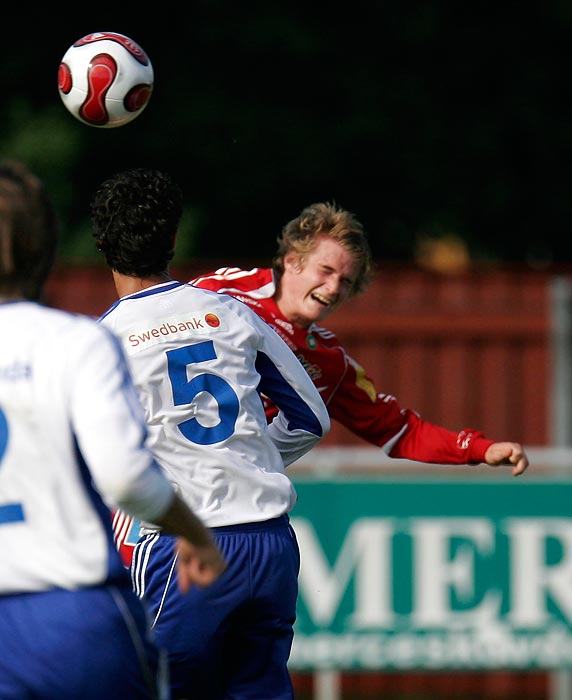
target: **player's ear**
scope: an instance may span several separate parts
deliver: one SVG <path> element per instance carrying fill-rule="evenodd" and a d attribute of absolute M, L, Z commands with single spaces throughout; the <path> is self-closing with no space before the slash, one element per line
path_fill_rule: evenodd
<path fill-rule="evenodd" d="M 294 251 L 289 251 L 284 257 L 284 269 L 292 272 L 299 273 L 303 268 L 303 260 L 302 256 L 298 253 Z"/>

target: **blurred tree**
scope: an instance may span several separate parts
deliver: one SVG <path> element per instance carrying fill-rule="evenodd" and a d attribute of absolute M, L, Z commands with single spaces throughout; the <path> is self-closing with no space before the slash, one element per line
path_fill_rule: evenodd
<path fill-rule="evenodd" d="M 572 22 L 572 6 L 563 2 L 530 4 L 431 2 L 386 3 L 355 0 L 341 11 L 318 3 L 251 2 L 245 5 L 223 0 L 190 0 L 183 21 L 179 9 L 166 5 L 148 14 L 103 7 L 97 25 L 62 16 L 46 31 L 40 15 L 17 22 L 0 48 L 2 154 L 27 158 L 46 179 L 60 202 L 66 226 L 65 254 L 71 258 L 93 255 L 86 213 L 91 192 L 100 180 L 120 168 L 145 166 L 169 169 L 183 186 L 187 208 L 180 255 L 214 258 L 271 258 L 280 227 L 312 201 L 333 200 L 356 213 L 368 229 L 376 258 L 413 261 L 417 239 L 426 232 L 445 230 L 464 240 L 472 259 L 525 262 L 535 266 L 572 261 L 569 227 L 572 211 L 568 177 L 572 147 L 572 113 L 567 96 L 570 68 L 569 36 Z M 143 45 L 154 65 L 156 81 L 150 104 L 140 117 L 126 127 L 110 130 L 87 128 L 65 113 L 56 90 L 57 65 L 69 44 L 87 33 L 102 30 L 119 31 Z"/>

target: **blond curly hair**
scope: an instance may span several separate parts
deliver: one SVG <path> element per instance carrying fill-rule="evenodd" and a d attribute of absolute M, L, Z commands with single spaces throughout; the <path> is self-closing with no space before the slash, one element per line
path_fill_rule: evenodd
<path fill-rule="evenodd" d="M 320 236 L 327 236 L 341 244 L 352 256 L 356 264 L 356 275 L 350 294 L 354 295 L 364 291 L 371 281 L 373 273 L 373 261 L 370 247 L 362 225 L 352 213 L 331 202 L 313 203 L 303 209 L 300 214 L 285 225 L 277 239 L 278 249 L 271 263 L 278 283 L 284 271 L 284 257 L 291 252 L 296 253 L 302 260 L 317 244 Z"/>

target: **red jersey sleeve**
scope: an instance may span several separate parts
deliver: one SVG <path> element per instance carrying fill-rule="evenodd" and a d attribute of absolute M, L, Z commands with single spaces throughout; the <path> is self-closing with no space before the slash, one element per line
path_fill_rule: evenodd
<path fill-rule="evenodd" d="M 336 391 L 332 395 L 328 403 L 330 415 L 356 435 L 371 443 L 387 450 L 388 456 L 435 464 L 478 464 L 484 462 L 486 450 L 494 441 L 486 439 L 482 433 L 471 429 L 465 429 L 455 432 L 426 421 L 412 410 L 401 408 L 394 396 L 377 393 L 372 381 L 358 363 L 348 357 L 348 364 L 346 372 Z"/>

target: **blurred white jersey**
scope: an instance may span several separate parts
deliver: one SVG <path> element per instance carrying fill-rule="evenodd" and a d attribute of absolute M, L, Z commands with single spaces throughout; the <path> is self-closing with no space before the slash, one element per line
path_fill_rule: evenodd
<path fill-rule="evenodd" d="M 150 444 L 166 473 L 191 508 L 210 527 L 268 520 L 289 512 L 295 503 L 295 490 L 284 468 L 309 450 L 328 432 L 330 424 L 325 405 L 301 364 L 277 333 L 244 304 L 233 298 L 173 280 L 121 298 L 99 320 L 120 337 L 147 416 Z M 267 424 L 260 393 L 268 395 L 281 410 L 272 424 Z"/>
<path fill-rule="evenodd" d="M 141 518 L 152 519 L 164 512 L 172 496 L 172 488 L 145 445 L 146 431 L 142 409 L 130 380 L 125 358 L 116 339 L 92 319 L 54 310 L 29 301 L 1 302 L 0 308 L 0 594 L 98 585 L 122 578 L 126 574 L 113 542 L 110 508 L 120 507 Z"/>

